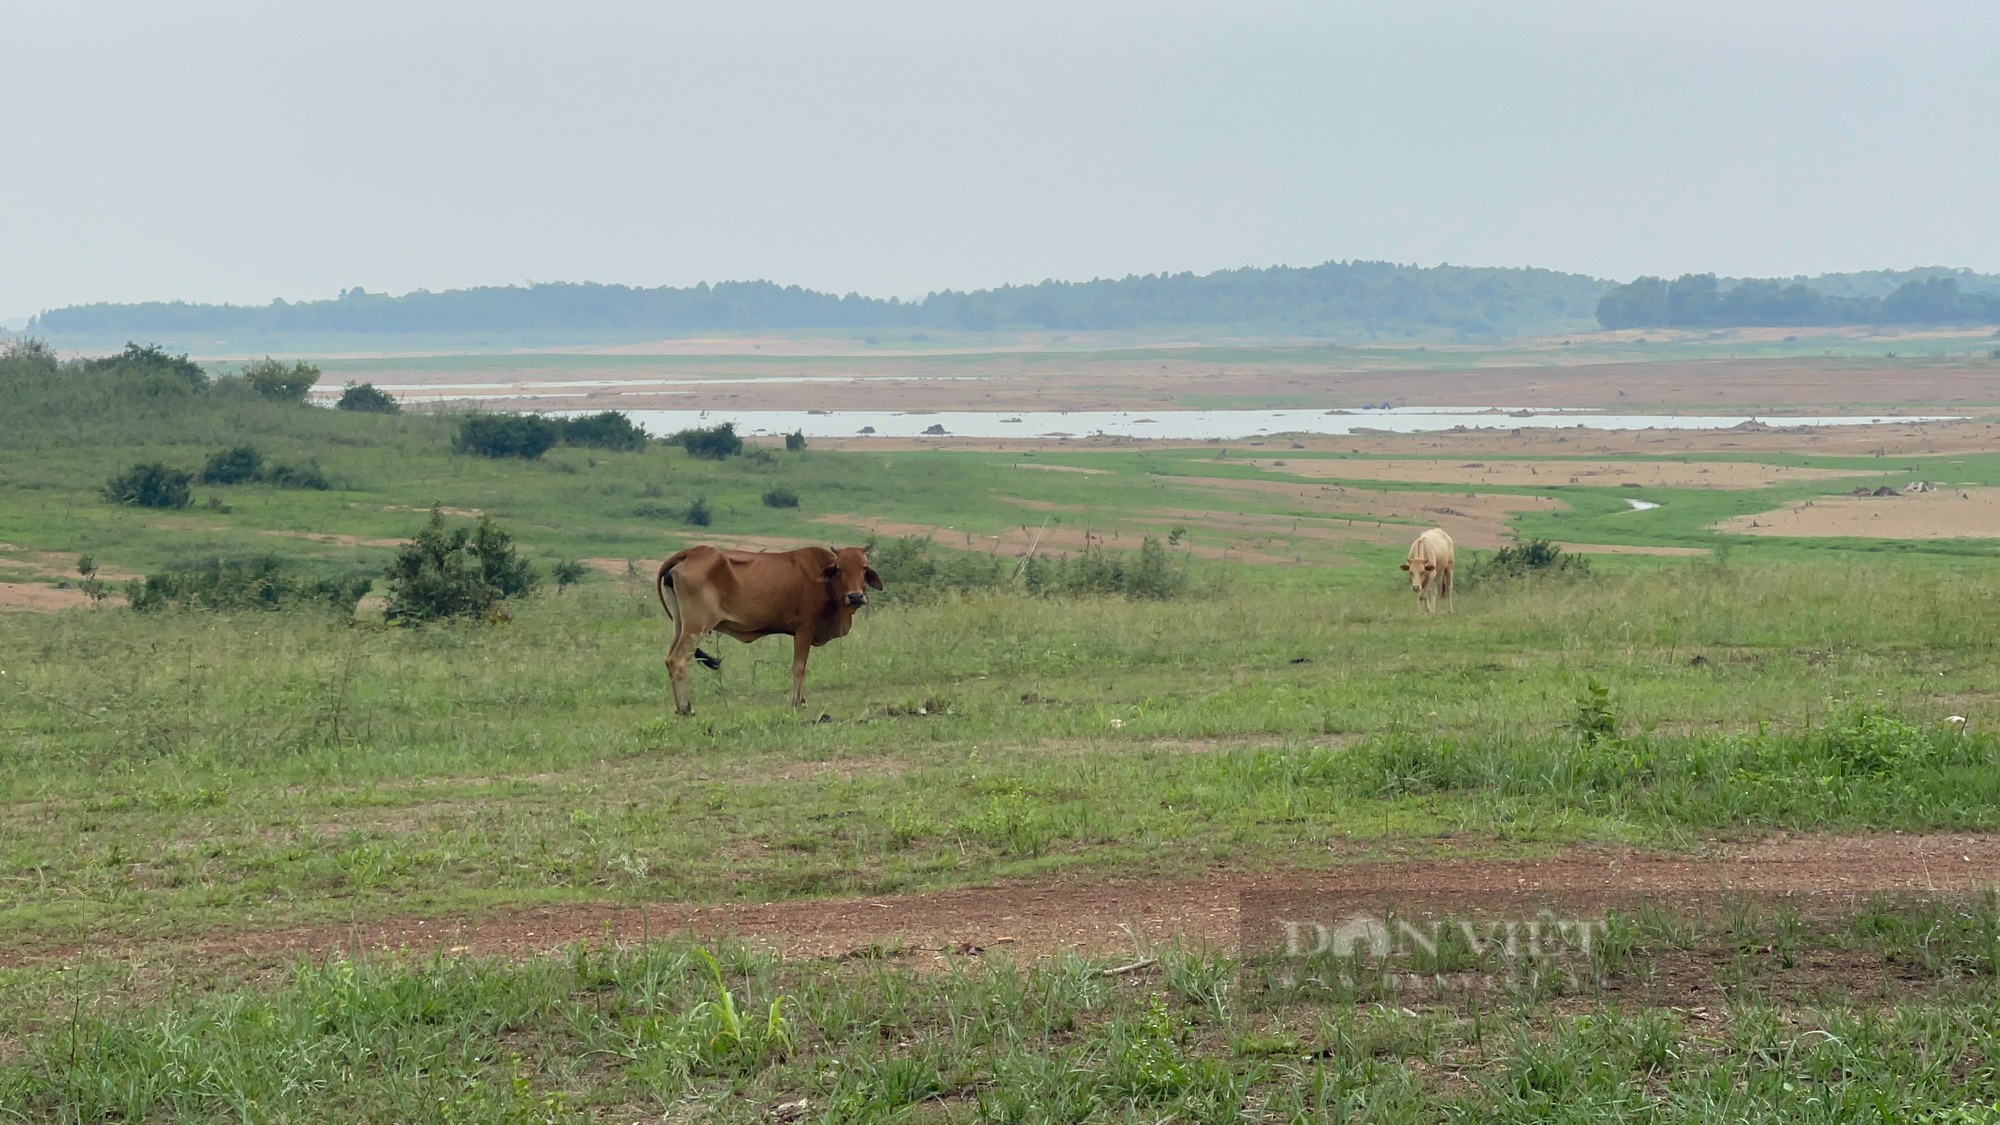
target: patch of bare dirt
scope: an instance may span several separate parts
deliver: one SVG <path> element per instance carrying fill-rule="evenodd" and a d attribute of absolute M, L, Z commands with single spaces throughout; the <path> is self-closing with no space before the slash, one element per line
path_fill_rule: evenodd
<path fill-rule="evenodd" d="M 7 543 L 0 543 L 0 567 L 9 571 L 73 581 L 80 579 L 76 567 L 81 556 L 76 553 L 34 550 Z M 108 582 L 120 582 L 136 579 L 143 576 L 114 567 L 107 567 L 100 560 L 97 571 L 97 579 Z"/>
<path fill-rule="evenodd" d="M 260 534 L 277 537 L 294 538 L 346 547 L 382 547 L 391 548 L 400 547 L 411 542 L 408 538 L 365 539 L 345 534 L 279 530 L 262 530 Z"/>
<path fill-rule="evenodd" d="M 905 760 L 892 758 L 838 758 L 815 762 L 797 763 L 770 777 L 785 781 L 837 779 L 845 781 L 861 777 L 897 777 L 913 769 L 913 764 Z"/>
<path fill-rule="evenodd" d="M 1042 956 L 1073 949 L 1104 952 L 1131 950 L 1135 934 L 1148 941 L 1180 940 L 1231 950 L 1239 944 L 1245 903 L 1298 902 L 1319 910 L 1391 910 L 1402 913 L 1509 910 L 1528 915 L 1548 906 L 1571 910 L 1652 904 L 1690 913 L 1742 895 L 1784 895 L 1796 902 L 1852 910 L 1876 892 L 1956 893 L 1977 891 L 2000 881 L 2000 836 L 1980 834 L 1779 837 L 1738 844 L 1713 844 L 1699 854 L 1660 854 L 1621 849 L 1575 849 L 1550 858 L 1511 860 L 1435 858 L 1353 861 L 1326 868 L 1254 873 L 1220 872 L 1196 879 L 1104 881 L 1064 878 L 924 893 L 747 904 L 576 904 L 501 910 L 478 916 L 407 917 L 353 925 L 323 925 L 231 932 L 138 948 L 108 936 L 82 948 L 0 953 L 0 965 L 89 956 L 125 957 L 197 954 L 205 958 L 277 959 L 342 952 L 432 951 L 522 957 L 605 937 L 627 942 L 679 932 L 749 940 L 789 957 L 830 957 L 870 948 L 1007 951 L 1020 956 Z"/>
<path fill-rule="evenodd" d="M 1796 501 L 1776 510 L 1734 517 L 1710 526 L 1716 530 L 1745 535 L 1819 537 L 1859 537 L 1901 539 L 2000 538 L 2000 488 L 1958 488 L 1945 485 L 1928 492 L 1882 496 L 1838 495 Z"/>
<path fill-rule="evenodd" d="M 1021 469 L 1037 470 L 1086 474 L 1109 474 L 1109 470 L 1064 465 L 1044 464 L 1016 463 L 1010 467 Z"/>
<path fill-rule="evenodd" d="M 1600 460 L 1392 460 L 1357 458 L 1295 458 L 1249 458 L 1256 467 L 1297 476 L 1424 483 L 1462 484 L 1468 487 L 1576 485 L 1612 487 L 1633 486 L 1671 488 L 1753 489 L 1794 482 L 1855 476 L 1854 471 L 1799 468 L 1743 462 Z"/>
<path fill-rule="evenodd" d="M 464 518 L 476 518 L 484 514 L 483 509 L 441 507 L 437 509 L 442 515 Z M 405 505 L 384 505 L 380 510 L 392 512 L 417 512 L 427 514 L 432 509 Z"/>
<path fill-rule="evenodd" d="M 1316 544 L 1360 542 L 1406 543 L 1427 526 L 1442 526 L 1461 546 L 1491 548 L 1514 541 L 1510 521 L 1519 513 L 1561 510 L 1567 505 L 1553 497 L 1509 495 L 1453 495 L 1227 478 L 1182 481 L 1184 486 L 1216 492 L 1216 508 L 1161 508 L 1121 513 L 1116 528 L 1099 528 L 1072 520 L 1022 524 L 993 531 L 978 531 L 846 514 L 819 516 L 819 521 L 861 528 L 882 537 L 929 536 L 949 547 L 1020 557 L 1032 549 L 1038 553 L 1134 547 L 1147 535 L 1165 538 L 1178 526 L 1192 532 L 1184 549 L 1199 557 L 1271 564 L 1306 561 Z M 1277 495 L 1328 515 L 1263 513 L 1234 510 L 1234 496 L 1247 492 Z M 1037 510 L 1069 511 L 1065 506 L 1007 500 Z"/>
<path fill-rule="evenodd" d="M 1147 533 L 1166 538 L 1174 521 L 1164 512 L 1139 513 L 1141 518 L 1159 517 L 1159 527 L 1124 528 L 1118 531 L 1097 531 L 1090 528 L 1064 525 L 1019 526 L 996 533 L 971 533 L 948 527 L 835 514 L 815 518 L 819 521 L 864 529 L 870 534 L 887 538 L 915 536 L 932 537 L 945 546 L 1018 558 L 1032 550 L 1044 556 L 1090 548 L 1124 549 L 1138 546 Z M 1301 561 L 1296 554 L 1273 554 L 1237 539 L 1220 544 L 1211 541 L 1193 544 L 1186 548 L 1198 557 L 1271 564 Z M 1265 547 L 1276 541 L 1266 537 Z M 1123 538 L 1127 532 L 1133 536 L 1129 541 Z"/>
<path fill-rule="evenodd" d="M 59 587 L 40 583 L 0 582 L 0 611 L 53 612 L 89 605 L 89 599 L 80 589 Z M 122 597 L 114 594 L 106 598 L 107 602 L 122 602 Z"/>
<path fill-rule="evenodd" d="M 1565 542 L 1556 544 L 1564 551 L 1576 554 L 1627 555 L 1673 556 L 1681 557 L 1710 555 L 1711 550 L 1707 548 L 1614 544 L 1582 544 Z"/>

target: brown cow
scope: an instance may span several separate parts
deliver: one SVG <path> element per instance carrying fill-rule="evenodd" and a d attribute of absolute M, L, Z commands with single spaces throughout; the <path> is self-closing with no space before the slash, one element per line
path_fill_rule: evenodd
<path fill-rule="evenodd" d="M 1454 565 L 1454 548 L 1450 536 L 1440 528 L 1434 527 L 1421 534 L 1413 543 L 1401 569 L 1409 573 L 1412 589 L 1417 595 L 1426 612 L 1435 612 L 1440 595 L 1449 603 Z"/>
<path fill-rule="evenodd" d="M 656 593 L 677 630 L 666 658 L 677 714 L 691 715 L 686 679 L 691 656 L 713 670 L 721 661 L 696 647 L 702 637 L 713 630 L 747 643 L 771 634 L 794 637 L 792 705 L 804 705 L 803 683 L 810 650 L 849 633 L 855 609 L 868 603 L 864 586 L 882 590 L 881 578 L 867 565 L 864 548 L 807 547 L 785 552 L 724 551 L 703 544 L 678 552 L 663 563 L 656 577 Z"/>

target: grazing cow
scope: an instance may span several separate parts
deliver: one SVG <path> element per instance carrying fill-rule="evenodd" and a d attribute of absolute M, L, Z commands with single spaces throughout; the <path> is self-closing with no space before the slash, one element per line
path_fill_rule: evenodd
<path fill-rule="evenodd" d="M 849 633 L 856 608 L 867 604 L 866 588 L 883 589 L 880 577 L 867 563 L 864 548 L 810 547 L 784 552 L 723 551 L 703 544 L 676 553 L 662 564 L 656 577 L 656 592 L 676 631 L 666 659 L 677 713 L 691 715 L 686 679 L 690 657 L 711 669 L 719 668 L 721 661 L 696 647 L 703 636 L 714 630 L 746 643 L 771 634 L 794 637 L 792 705 L 804 705 L 803 683 L 810 650 Z"/>
<path fill-rule="evenodd" d="M 1435 612 L 1441 594 L 1448 604 L 1451 595 L 1454 564 L 1454 547 L 1449 535 L 1440 528 L 1432 528 L 1421 534 L 1413 543 L 1401 569 L 1409 573 L 1412 589 L 1418 596 L 1426 612 Z"/>

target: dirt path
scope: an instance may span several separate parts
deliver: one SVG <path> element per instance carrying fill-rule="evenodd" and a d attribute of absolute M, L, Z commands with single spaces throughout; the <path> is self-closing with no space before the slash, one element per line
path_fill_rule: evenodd
<path fill-rule="evenodd" d="M 1945 481 L 1932 492 L 1883 496 L 1834 495 L 1795 501 L 1779 509 L 1734 517 L 1712 525 L 1713 529 L 1735 534 L 1812 537 L 1834 536 L 1909 539 L 2000 538 L 2000 488 L 1956 487 Z"/>
<path fill-rule="evenodd" d="M 1680 911 L 1713 908 L 1728 896 L 1782 895 L 1829 912 L 1851 909 L 1876 891 L 1966 893 L 2000 882 L 2000 835 L 1939 834 L 1793 837 L 1711 847 L 1698 855 L 1645 853 L 1624 849 L 1575 849 L 1551 858 L 1513 861 L 1436 859 L 1350 863 L 1322 870 L 1216 874 L 1193 880 L 1101 882 L 1059 879 L 917 894 L 701 906 L 685 904 L 578 904 L 503 910 L 480 915 L 406 917 L 349 926 L 321 925 L 213 934 L 187 940 L 137 944 L 113 937 L 59 950 L 0 952 L 0 966 L 99 956 L 155 961 L 165 958 L 258 963 L 339 952 L 436 952 L 525 957 L 578 942 L 639 939 L 677 933 L 741 938 L 789 957 L 831 957 L 881 948 L 926 957 L 989 951 L 1037 957 L 1072 949 L 1113 953 L 1132 949 L 1135 935 L 1149 943 L 1177 939 L 1235 949 L 1245 900 L 1310 902 L 1314 911 L 1535 911 L 1547 906 L 1589 909 L 1654 902 Z"/>

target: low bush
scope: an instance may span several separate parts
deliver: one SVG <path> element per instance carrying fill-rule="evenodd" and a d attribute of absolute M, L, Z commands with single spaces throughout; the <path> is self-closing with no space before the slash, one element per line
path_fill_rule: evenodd
<path fill-rule="evenodd" d="M 1588 558 L 1564 552 L 1560 546 L 1546 539 L 1534 539 L 1505 546 L 1489 555 L 1478 555 L 1470 558 L 1454 577 L 1455 585 L 1466 587 L 1498 581 L 1551 577 L 1564 578 L 1582 577 L 1589 573 Z"/>
<path fill-rule="evenodd" d="M 458 617 L 493 617 L 499 602 L 531 593 L 540 580 L 526 560 L 518 557 L 510 535 L 485 515 L 473 526 L 447 527 L 441 512 L 434 508 L 429 520 L 410 543 L 401 548 L 387 569 L 388 605 L 384 614 L 388 620 L 408 624 Z"/>
<path fill-rule="evenodd" d="M 163 571 L 128 584 L 128 599 L 134 611 L 153 612 L 169 608 L 216 610 L 266 609 L 275 610 L 299 607 L 319 607 L 351 615 L 373 582 L 367 576 L 323 577 L 308 575 L 274 556 L 243 560 L 212 560 L 194 567 Z"/>
<path fill-rule="evenodd" d="M 870 537 L 866 542 L 870 564 L 883 579 L 886 600 L 917 599 L 947 592 L 1006 588 L 1018 566 L 1015 560 L 967 552 L 937 552 L 929 536 L 913 535 L 882 541 Z"/>
<path fill-rule="evenodd" d="M 621 411 L 606 411 L 597 414 L 557 420 L 561 441 L 568 445 L 613 450 L 636 451 L 644 448 L 648 440 L 646 432 Z"/>
<path fill-rule="evenodd" d="M 316 461 L 310 460 L 300 463 L 276 463 L 263 470 L 258 479 L 263 482 L 279 487 L 322 491 L 330 488 L 330 483 Z"/>
<path fill-rule="evenodd" d="M 774 487 L 763 492 L 762 501 L 765 506 L 773 508 L 797 508 L 799 504 L 799 499 L 796 492 L 790 489 L 781 487 Z"/>
<path fill-rule="evenodd" d="M 190 486 L 194 475 L 188 471 L 172 469 L 159 462 L 137 464 L 110 479 L 103 489 L 104 496 L 113 503 L 142 507 L 172 509 L 187 508 L 191 502 Z"/>
<path fill-rule="evenodd" d="M 348 383 L 336 403 L 336 409 L 355 412 L 401 413 L 401 405 L 397 399 L 369 383 L 356 384 Z"/>
<path fill-rule="evenodd" d="M 230 449 L 216 452 L 208 458 L 198 477 L 199 483 L 208 484 L 229 485 L 258 480 L 263 467 L 263 458 L 260 452 L 250 445 L 241 445 Z"/>
<path fill-rule="evenodd" d="M 537 459 L 557 443 L 560 433 L 555 421 L 533 414 L 497 414 L 473 413 L 463 418 L 454 441 L 454 450 L 461 453 L 471 453 L 493 458 L 518 457 L 529 460 Z"/>
<path fill-rule="evenodd" d="M 84 361 L 81 366 L 85 372 L 111 374 L 134 389 L 146 394 L 175 396 L 193 394 L 207 389 L 210 381 L 203 369 L 186 355 L 171 356 L 156 345 L 140 346 L 129 342 L 119 354 Z"/>
<path fill-rule="evenodd" d="M 1180 596 L 1188 586 L 1187 557 L 1176 558 L 1155 536 L 1145 536 L 1138 552 L 1122 552 L 1092 545 L 1076 555 L 1031 559 L 1022 570 L 1030 593 L 1074 595 L 1118 595 L 1137 599 L 1164 600 Z"/>
<path fill-rule="evenodd" d="M 681 431 L 667 439 L 670 443 L 682 446 L 690 455 L 698 458 L 718 461 L 743 453 L 743 443 L 732 422 L 726 422 L 712 428 L 694 428 Z"/>
<path fill-rule="evenodd" d="M 684 512 L 682 516 L 684 522 L 692 526 L 706 527 L 711 524 L 713 516 L 712 510 L 705 498 L 696 498 Z"/>
<path fill-rule="evenodd" d="M 230 485 L 248 483 L 264 483 L 284 488 L 327 490 L 331 485 L 317 462 L 265 464 L 262 454 L 254 447 L 246 444 L 211 454 L 197 478 L 203 484 Z"/>
<path fill-rule="evenodd" d="M 785 435 L 785 449 L 789 452 L 797 452 L 805 450 L 808 446 L 802 430 Z"/>
<path fill-rule="evenodd" d="M 1012 558 L 966 552 L 937 552 L 926 536 L 908 536 L 888 541 L 868 540 L 871 563 L 882 577 L 886 587 L 900 597 L 921 597 L 945 592 L 1018 587 L 1038 596 L 1118 596 L 1150 600 L 1165 600 L 1185 595 L 1189 580 L 1187 559 L 1177 558 L 1155 537 L 1146 537 L 1136 552 L 1122 552 L 1094 546 L 1074 556 L 1038 557 L 1023 563 Z"/>

